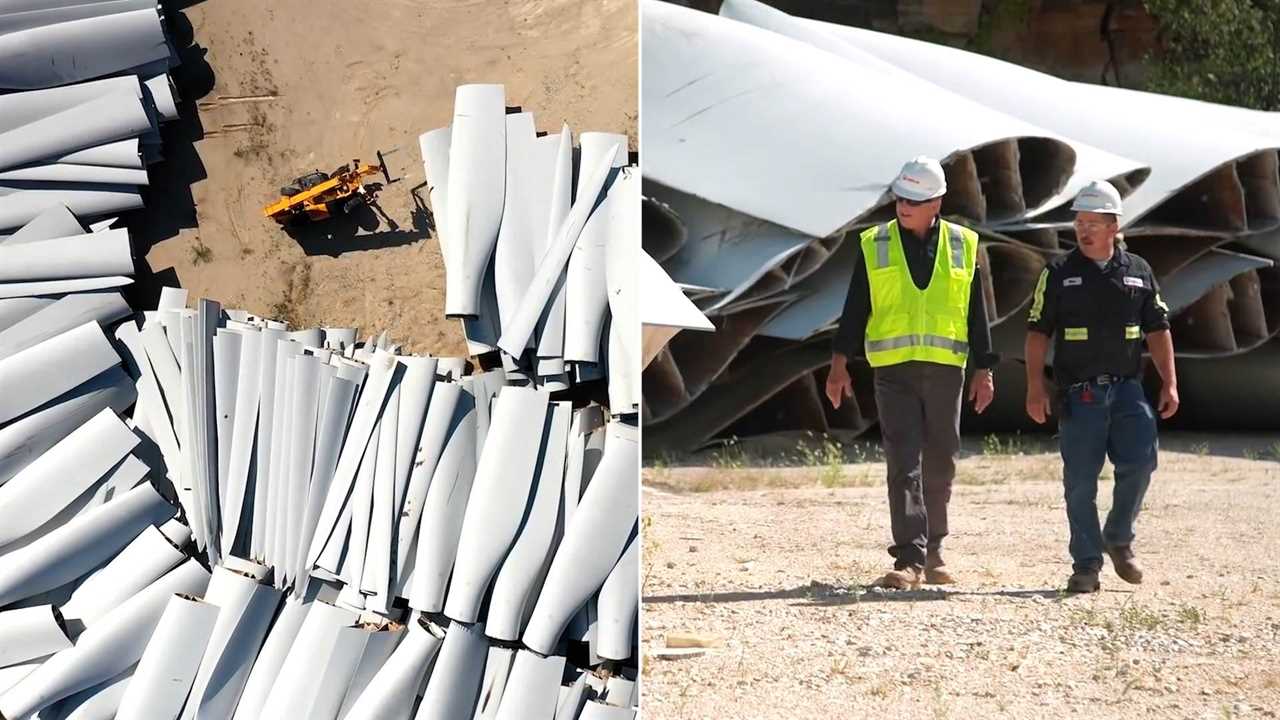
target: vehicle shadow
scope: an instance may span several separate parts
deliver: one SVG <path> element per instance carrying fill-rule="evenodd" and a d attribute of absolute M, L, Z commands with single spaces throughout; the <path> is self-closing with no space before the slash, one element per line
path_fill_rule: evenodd
<path fill-rule="evenodd" d="M 403 226 L 387 214 L 375 203 L 357 205 L 347 213 L 338 213 L 325 220 L 297 222 L 284 226 L 285 232 L 294 239 L 308 256 L 324 255 L 336 257 L 349 252 L 373 250 L 412 244 L 429 238 L 434 225 L 428 210 L 415 208 L 408 226 Z"/>

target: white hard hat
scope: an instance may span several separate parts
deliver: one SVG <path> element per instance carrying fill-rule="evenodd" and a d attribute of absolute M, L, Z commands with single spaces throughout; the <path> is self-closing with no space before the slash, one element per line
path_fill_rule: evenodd
<path fill-rule="evenodd" d="M 925 201 L 940 197 L 946 193 L 946 179 L 941 165 L 938 160 L 922 155 L 914 158 L 905 164 L 891 186 L 891 190 L 895 196 L 916 201 Z"/>
<path fill-rule="evenodd" d="M 1071 207 L 1071 211 L 1089 212 L 1118 215 L 1122 214 L 1121 196 L 1115 187 L 1105 180 L 1096 180 L 1091 182 L 1079 191 Z"/>

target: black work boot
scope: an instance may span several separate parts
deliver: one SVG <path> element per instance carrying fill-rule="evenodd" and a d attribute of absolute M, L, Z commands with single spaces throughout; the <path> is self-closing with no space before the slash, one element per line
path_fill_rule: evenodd
<path fill-rule="evenodd" d="M 1111 560 L 1116 574 L 1125 581 L 1131 584 L 1141 584 L 1143 579 L 1143 571 L 1136 561 L 1131 546 L 1127 545 L 1108 546 L 1106 550 Z"/>
<path fill-rule="evenodd" d="M 1066 591 L 1070 593 L 1091 593 L 1099 591 L 1100 587 L 1099 574 L 1098 570 L 1075 570 L 1068 581 Z"/>

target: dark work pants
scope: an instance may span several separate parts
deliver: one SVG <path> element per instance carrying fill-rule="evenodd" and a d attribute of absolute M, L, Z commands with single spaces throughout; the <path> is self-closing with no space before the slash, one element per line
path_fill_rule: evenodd
<path fill-rule="evenodd" d="M 964 377 L 963 368 L 927 362 L 909 362 L 875 369 L 875 393 L 887 466 L 887 480 L 893 544 L 889 549 L 897 569 L 913 566 L 923 566 L 926 548 L 938 548 L 948 532 L 947 508 L 955 474 L 955 459 L 959 449 L 959 423 Z"/>
<path fill-rule="evenodd" d="M 1134 524 L 1157 463 L 1157 427 L 1155 415 L 1138 380 L 1130 380 L 1104 385 L 1089 382 L 1087 396 L 1082 386 L 1068 391 L 1059 421 L 1060 449 L 1064 465 L 1064 491 L 1070 534 L 1069 551 L 1076 571 L 1101 570 L 1105 546 L 1129 545 L 1134 539 Z M 1108 455 L 1113 463 L 1115 480 L 1112 506 L 1104 526 L 1100 525 L 1096 501 L 1099 474 Z"/>

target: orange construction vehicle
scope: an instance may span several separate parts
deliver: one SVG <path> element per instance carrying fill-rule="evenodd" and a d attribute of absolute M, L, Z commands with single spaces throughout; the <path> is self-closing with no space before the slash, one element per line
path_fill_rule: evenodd
<path fill-rule="evenodd" d="M 378 151 L 378 165 L 360 165 L 358 158 L 328 174 L 318 170 L 299 177 L 280 189 L 280 199 L 264 208 L 263 214 L 284 226 L 295 222 L 325 220 L 336 214 L 346 214 L 363 204 L 373 204 L 377 193 L 384 186 L 380 183 L 364 184 L 363 179 L 381 172 L 389 185 L 392 182 L 382 152 Z"/>

